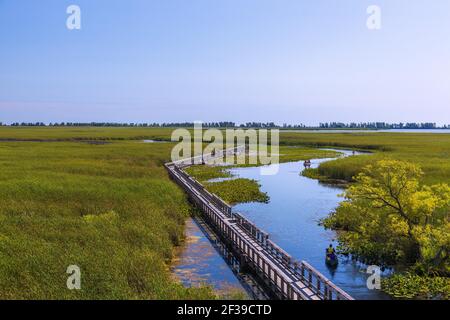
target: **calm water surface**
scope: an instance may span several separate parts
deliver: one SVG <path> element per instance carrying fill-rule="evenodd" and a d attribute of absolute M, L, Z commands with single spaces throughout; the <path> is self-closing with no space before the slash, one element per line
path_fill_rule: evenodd
<path fill-rule="evenodd" d="M 215 290 L 225 293 L 238 290 L 244 292 L 245 290 L 229 266 L 225 261 L 211 242 L 205 235 L 197 222 L 190 218 L 186 223 L 185 235 L 186 239 L 184 244 L 180 249 L 172 266 L 172 272 L 184 285 L 189 287 L 194 286 L 198 286 L 202 284 L 208 284 L 213 286 Z"/>
<path fill-rule="evenodd" d="M 272 176 L 260 176 L 260 167 L 238 168 L 230 170 L 236 177 L 255 179 L 260 183 L 262 191 L 267 192 L 270 197 L 270 203 L 249 203 L 236 205 L 233 209 L 242 213 L 262 229 L 270 233 L 272 239 L 296 259 L 307 261 L 335 283 L 357 299 L 387 299 L 386 295 L 378 291 L 367 289 L 366 282 L 368 276 L 365 272 L 366 266 L 342 257 L 336 270 L 328 269 L 325 263 L 325 249 L 330 243 L 337 244 L 335 240 L 336 234 L 332 231 L 328 231 L 318 225 L 319 220 L 325 217 L 334 210 L 342 199 L 338 195 L 342 193 L 343 189 L 333 186 L 322 184 L 315 180 L 301 176 L 300 172 L 304 169 L 303 161 L 280 164 L 279 173 Z M 187 227 L 188 240 L 191 234 L 195 240 L 188 241 L 175 268 L 175 272 L 185 284 L 192 285 L 200 281 L 205 281 L 220 289 L 228 287 L 241 287 L 238 281 L 221 256 L 213 247 L 203 233 L 191 222 Z M 321 162 L 328 161 L 333 159 L 312 160 L 312 167 L 317 167 Z M 338 150 L 348 157 L 352 152 Z"/>
<path fill-rule="evenodd" d="M 368 276 L 365 272 L 366 266 L 346 258 L 340 257 L 337 269 L 329 269 L 325 263 L 325 249 L 331 243 L 336 246 L 336 232 L 326 230 L 318 224 L 319 220 L 325 217 L 334 210 L 342 199 L 338 196 L 343 193 L 343 188 L 322 184 L 315 180 L 304 177 L 299 174 L 304 168 L 303 161 L 280 164 L 279 173 L 272 176 L 260 176 L 260 168 L 241 168 L 231 169 L 232 173 L 239 177 L 257 180 L 261 185 L 261 190 L 268 193 L 270 199 L 270 203 L 250 203 L 235 205 L 235 210 L 242 213 L 262 229 L 268 232 L 273 240 L 295 258 L 307 261 L 337 285 L 357 299 L 384 299 L 388 297 L 379 291 L 367 289 L 366 282 Z M 320 163 L 332 159 L 312 160 L 312 167 L 317 167 Z M 351 152 L 341 150 L 347 157 Z"/>

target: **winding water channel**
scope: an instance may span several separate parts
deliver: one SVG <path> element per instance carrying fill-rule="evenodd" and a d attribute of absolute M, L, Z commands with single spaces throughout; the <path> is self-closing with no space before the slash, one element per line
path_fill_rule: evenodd
<path fill-rule="evenodd" d="M 388 299 L 386 295 L 377 290 L 368 290 L 366 282 L 369 275 L 365 273 L 366 266 L 345 257 L 340 257 L 337 269 L 330 269 L 326 266 L 324 258 L 325 248 L 331 243 L 336 246 L 336 233 L 325 229 L 317 223 L 333 211 L 342 200 L 339 196 L 344 190 L 336 186 L 322 184 L 315 180 L 301 176 L 300 172 L 304 169 L 303 161 L 280 164 L 278 174 L 271 176 L 261 176 L 259 167 L 235 168 L 230 170 L 234 177 L 253 179 L 258 181 L 261 186 L 261 190 L 269 195 L 270 199 L 269 203 L 247 203 L 235 205 L 234 210 L 243 214 L 261 228 L 269 233 L 272 239 L 292 256 L 299 260 L 305 260 L 316 268 L 337 285 L 357 299 Z M 187 228 L 187 238 L 197 237 L 195 242 L 188 242 L 174 267 L 175 274 L 187 285 L 195 285 L 197 278 L 219 289 L 229 286 L 234 287 L 241 287 L 239 282 L 230 270 L 226 271 L 227 264 L 192 220 Z M 311 159 L 313 169 L 325 161 L 329 161 L 334 159 Z M 337 150 L 344 156 L 350 156 L 353 152 L 344 150 Z M 202 245 L 201 250 L 195 248 Z"/>

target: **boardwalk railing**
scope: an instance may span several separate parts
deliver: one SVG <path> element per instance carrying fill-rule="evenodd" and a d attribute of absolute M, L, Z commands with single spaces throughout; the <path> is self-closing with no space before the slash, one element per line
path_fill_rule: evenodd
<path fill-rule="evenodd" d="M 277 298 L 281 299 L 300 300 L 354 300 L 351 296 L 334 284 L 313 267 L 304 261 L 297 261 L 268 238 L 270 234 L 260 229 L 256 225 L 240 214 L 232 211 L 232 207 L 219 197 L 207 191 L 203 185 L 188 175 L 183 169 L 195 163 L 204 163 L 227 155 L 245 152 L 245 147 L 241 146 L 236 148 L 226 149 L 214 155 L 204 155 L 164 164 L 170 175 L 187 193 L 190 198 L 203 213 L 208 224 L 213 227 L 218 234 L 238 255 L 242 264 L 252 269 Z"/>

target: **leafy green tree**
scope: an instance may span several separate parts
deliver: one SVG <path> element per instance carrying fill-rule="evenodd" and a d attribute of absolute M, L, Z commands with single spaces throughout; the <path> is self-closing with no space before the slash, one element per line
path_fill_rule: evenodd
<path fill-rule="evenodd" d="M 400 263 L 410 264 L 419 263 L 425 272 L 449 273 L 450 225 L 449 221 L 450 203 L 450 187 L 446 184 L 441 184 L 430 186 L 420 186 L 420 179 L 423 175 L 422 170 L 417 165 L 405 162 L 392 160 L 384 160 L 364 168 L 362 172 L 355 177 L 356 183 L 349 187 L 344 194 L 345 199 L 332 215 L 324 220 L 324 225 L 330 228 L 344 230 L 340 233 L 341 251 L 354 254 L 366 262 L 389 265 Z"/>

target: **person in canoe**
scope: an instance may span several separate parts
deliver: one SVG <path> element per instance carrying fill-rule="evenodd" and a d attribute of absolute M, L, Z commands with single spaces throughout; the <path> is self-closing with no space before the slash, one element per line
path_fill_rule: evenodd
<path fill-rule="evenodd" d="M 304 167 L 308 168 L 311 167 L 311 161 L 310 160 L 306 160 L 305 162 L 304 160 Z"/>
<path fill-rule="evenodd" d="M 326 264 L 331 267 L 333 267 L 337 266 L 338 262 L 337 256 L 335 250 L 332 245 L 331 243 L 328 248 L 326 250 Z"/>

